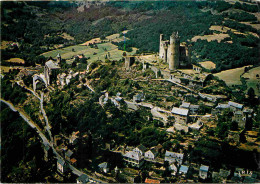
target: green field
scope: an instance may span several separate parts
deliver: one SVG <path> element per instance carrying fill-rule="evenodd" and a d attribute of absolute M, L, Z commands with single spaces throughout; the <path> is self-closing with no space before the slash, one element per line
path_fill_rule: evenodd
<path fill-rule="evenodd" d="M 250 70 L 244 74 L 243 75 L 242 77 L 246 78 L 248 90 L 251 86 L 254 90 L 256 95 L 260 95 L 260 92 L 258 86 L 257 88 L 257 84 L 260 84 L 260 80 L 259 76 L 257 79 L 256 75 L 258 74 L 260 77 L 260 66 L 258 67 L 256 67 Z"/>
<path fill-rule="evenodd" d="M 89 62 L 91 62 L 101 59 L 99 60 L 104 60 L 106 55 L 108 55 L 108 51 L 110 54 L 110 60 L 118 60 L 122 58 L 123 51 L 120 50 L 119 51 L 117 46 L 112 44 L 112 43 L 107 42 L 109 43 L 105 43 L 97 44 L 98 48 L 99 49 L 92 48 L 89 46 L 77 45 L 51 51 L 41 54 L 46 57 L 51 57 L 55 58 L 56 57 L 58 53 L 60 53 L 62 58 L 65 59 L 69 59 L 74 56 L 81 54 L 84 54 L 86 58 L 87 57 L 90 57 Z M 131 55 L 135 53 L 137 49 L 135 48 L 134 47 L 132 52 L 127 52 L 127 55 Z M 95 55 L 93 54 L 96 53 Z"/>

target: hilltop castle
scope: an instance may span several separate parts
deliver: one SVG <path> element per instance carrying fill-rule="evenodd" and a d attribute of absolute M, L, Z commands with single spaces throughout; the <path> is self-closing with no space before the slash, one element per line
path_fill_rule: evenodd
<path fill-rule="evenodd" d="M 191 64 L 191 45 L 187 45 L 186 43 L 182 44 L 180 44 L 180 41 L 178 33 L 173 32 L 171 36 L 170 37 L 170 41 L 168 40 L 164 40 L 163 35 L 164 34 L 160 34 L 160 39 L 159 54 L 159 58 L 163 59 L 164 62 L 169 64 L 169 69 L 171 70 L 175 70 L 181 68 L 186 68 L 190 66 Z"/>

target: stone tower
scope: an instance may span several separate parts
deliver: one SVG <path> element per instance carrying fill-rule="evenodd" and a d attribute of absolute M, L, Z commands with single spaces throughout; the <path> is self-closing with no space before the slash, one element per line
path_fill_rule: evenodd
<path fill-rule="evenodd" d="M 160 39 L 159 52 L 159 57 L 162 59 L 167 58 L 165 56 L 165 52 L 163 38 L 163 34 L 160 34 Z"/>
<path fill-rule="evenodd" d="M 178 68 L 179 66 L 179 58 L 180 54 L 179 53 L 180 42 L 178 32 L 176 33 L 173 32 L 171 36 L 170 37 L 170 43 L 168 51 L 169 51 L 168 55 L 168 59 L 167 59 L 169 64 L 169 68 L 170 70 L 174 70 Z"/>
<path fill-rule="evenodd" d="M 61 57 L 60 53 L 58 53 L 57 58 L 57 63 L 60 64 L 61 62 Z"/>

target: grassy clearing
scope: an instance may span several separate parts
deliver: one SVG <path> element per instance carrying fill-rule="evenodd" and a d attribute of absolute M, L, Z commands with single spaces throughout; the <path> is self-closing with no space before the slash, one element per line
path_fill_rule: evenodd
<path fill-rule="evenodd" d="M 216 64 L 211 61 L 206 61 L 198 63 L 203 67 L 207 69 L 215 69 L 216 68 Z"/>
<path fill-rule="evenodd" d="M 25 61 L 23 59 L 19 58 L 12 58 L 8 60 L 6 60 L 6 62 L 15 63 L 21 64 L 25 64 Z"/>
<path fill-rule="evenodd" d="M 260 80 L 259 76 L 257 79 L 256 75 L 258 74 L 260 77 L 260 66 L 258 67 L 256 67 L 250 70 L 244 74 L 243 74 L 242 78 L 243 77 L 247 79 L 247 88 L 248 90 L 251 86 L 253 88 L 256 94 L 256 95 L 260 95 L 260 91 L 258 87 L 257 88 L 257 84 L 260 84 Z"/>
<path fill-rule="evenodd" d="M 222 33 L 218 34 L 213 33 L 215 34 L 211 35 L 197 36 L 196 36 L 192 38 L 192 41 L 195 42 L 199 39 L 203 40 L 207 40 L 208 42 L 210 41 L 217 40 L 218 42 L 222 42 L 220 41 L 222 40 L 229 37 L 229 35 L 227 34 Z"/>
<path fill-rule="evenodd" d="M 244 68 L 249 66 L 245 66 L 243 67 L 237 68 L 223 71 L 215 74 L 213 75 L 216 76 L 220 79 L 224 81 L 225 81 L 225 82 L 228 86 L 235 85 L 240 85 L 242 84 L 240 80 L 240 76 L 244 73 Z"/>
<path fill-rule="evenodd" d="M 257 37 L 259 36 L 255 33 L 250 32 L 244 33 L 239 32 L 238 30 L 234 29 L 224 26 L 222 27 L 223 26 L 218 26 L 214 25 L 212 26 L 208 29 L 215 31 L 213 30 L 218 31 L 224 33 L 225 33 L 229 30 L 230 30 L 234 33 L 237 34 L 241 34 L 246 35 L 250 34 Z"/>

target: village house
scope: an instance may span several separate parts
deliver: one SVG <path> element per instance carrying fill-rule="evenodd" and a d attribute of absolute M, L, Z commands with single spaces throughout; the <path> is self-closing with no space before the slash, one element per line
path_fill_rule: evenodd
<path fill-rule="evenodd" d="M 75 133 L 74 131 L 69 139 L 69 143 L 73 145 L 75 145 L 78 141 L 78 139 L 79 135 L 78 137 L 79 131 L 76 132 Z"/>
<path fill-rule="evenodd" d="M 169 165 L 169 170 L 171 171 L 171 175 L 175 176 L 177 173 L 178 169 L 175 165 L 174 163 L 173 163 Z"/>
<path fill-rule="evenodd" d="M 68 167 L 67 163 L 63 160 L 62 159 L 58 159 L 57 162 L 57 169 L 60 174 L 63 174 L 67 172 Z"/>
<path fill-rule="evenodd" d="M 168 161 L 169 163 L 169 164 L 177 162 L 179 166 L 180 165 L 181 165 L 183 161 L 183 156 L 185 155 L 181 153 L 171 152 L 166 150 L 165 157 L 165 161 Z"/>
<path fill-rule="evenodd" d="M 209 166 L 201 165 L 199 172 L 199 177 L 203 179 L 206 179 L 208 175 Z"/>
<path fill-rule="evenodd" d="M 65 159 L 69 161 L 70 161 L 71 158 L 73 154 L 74 153 L 70 150 L 68 150 L 65 154 Z"/>
<path fill-rule="evenodd" d="M 157 153 L 155 149 L 151 149 L 147 151 L 146 151 L 144 156 L 145 156 L 146 159 L 149 159 L 154 160 L 158 154 L 158 151 Z"/>
<path fill-rule="evenodd" d="M 133 166 L 140 168 L 143 165 L 144 161 L 143 157 L 142 156 L 139 152 L 131 151 L 127 152 L 127 153 L 123 155 L 124 159 L 127 163 L 132 165 Z"/>
<path fill-rule="evenodd" d="M 243 105 L 235 102 L 229 101 L 228 104 L 233 111 L 240 110 L 244 109 L 243 108 Z"/>
<path fill-rule="evenodd" d="M 100 171 L 104 173 L 108 173 L 109 171 L 108 163 L 106 162 L 104 162 L 98 165 Z"/>
<path fill-rule="evenodd" d="M 178 123 L 186 124 L 188 121 L 189 114 L 189 110 L 188 109 L 173 107 L 172 111 L 171 111 L 174 117 L 175 117 L 175 121 Z"/>
<path fill-rule="evenodd" d="M 187 175 L 189 168 L 189 166 L 183 165 L 182 164 L 179 170 L 179 174 L 182 175 Z"/>
<path fill-rule="evenodd" d="M 147 148 L 145 146 L 141 145 L 137 146 L 137 147 L 133 149 L 133 151 L 138 153 L 143 156 L 144 155 Z"/>
<path fill-rule="evenodd" d="M 77 179 L 77 184 L 84 184 L 89 182 L 89 177 L 85 174 L 80 175 Z"/>
<path fill-rule="evenodd" d="M 179 108 L 182 108 L 189 109 L 191 104 L 187 102 L 185 102 L 183 101 Z"/>

